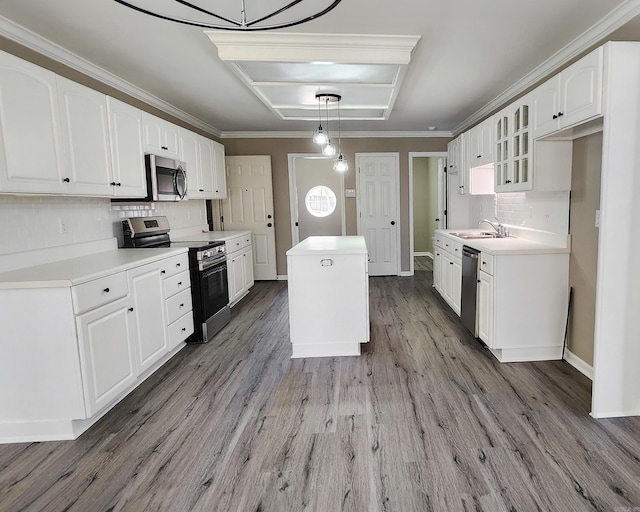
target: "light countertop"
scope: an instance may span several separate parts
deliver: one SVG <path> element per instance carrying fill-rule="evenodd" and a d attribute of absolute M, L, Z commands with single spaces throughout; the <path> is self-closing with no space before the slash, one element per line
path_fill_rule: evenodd
<path fill-rule="evenodd" d="M 70 287 L 102 277 L 169 257 L 187 252 L 188 248 L 137 248 L 135 249 L 116 249 L 24 268 L 7 272 L 0 273 L 0 289 Z"/>
<path fill-rule="evenodd" d="M 329 254 L 367 254 L 367 248 L 364 236 L 310 236 L 287 251 L 286 255 L 306 255 Z"/>
<path fill-rule="evenodd" d="M 489 254 L 495 255 L 520 254 L 566 254 L 570 253 L 570 247 L 551 244 L 520 237 L 491 238 L 481 239 L 464 239 L 450 234 L 454 232 L 462 233 L 467 232 L 478 232 L 478 229 L 453 229 L 451 230 L 436 230 L 437 234 L 447 235 L 451 239 L 468 246 Z"/>

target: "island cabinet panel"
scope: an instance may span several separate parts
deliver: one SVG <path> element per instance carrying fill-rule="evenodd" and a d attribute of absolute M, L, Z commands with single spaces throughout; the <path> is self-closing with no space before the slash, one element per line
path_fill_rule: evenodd
<path fill-rule="evenodd" d="M 292 357 L 319 357 L 360 354 L 360 343 L 369 342 L 369 307 L 367 253 L 363 237 L 309 237 L 288 252 L 288 277 Z M 359 240 L 345 240 L 341 239 L 363 239 Z M 342 244 L 347 244 L 346 250 Z"/>

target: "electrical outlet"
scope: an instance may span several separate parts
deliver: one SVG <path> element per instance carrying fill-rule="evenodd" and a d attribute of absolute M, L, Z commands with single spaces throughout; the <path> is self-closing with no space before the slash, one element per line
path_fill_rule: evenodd
<path fill-rule="evenodd" d="M 66 219 L 62 218 L 58 218 L 59 228 L 59 233 L 62 234 L 67 233 L 68 231 L 68 225 Z"/>

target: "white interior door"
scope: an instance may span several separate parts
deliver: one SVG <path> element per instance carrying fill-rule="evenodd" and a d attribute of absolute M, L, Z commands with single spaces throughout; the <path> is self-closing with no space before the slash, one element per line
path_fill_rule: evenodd
<path fill-rule="evenodd" d="M 264 156 L 226 156 L 227 198 L 222 201 L 224 225 L 224 230 L 252 230 L 253 241 L 254 275 L 255 280 L 275 280 L 277 276 L 276 269 L 275 231 L 273 213 L 273 199 L 271 161 L 270 155 Z"/>
<path fill-rule="evenodd" d="M 298 154 L 300 155 L 289 155 L 289 166 L 292 236 L 292 244 L 294 245 L 310 236 L 340 236 L 346 233 L 346 225 L 344 211 L 344 175 L 333 170 L 333 159 L 329 158 Z"/>
<path fill-rule="evenodd" d="M 445 172 L 446 166 L 446 159 L 441 157 L 438 161 L 438 203 L 437 207 L 438 211 L 437 224 L 437 229 L 445 229 L 445 210 L 446 206 L 445 202 L 446 186 Z"/>
<path fill-rule="evenodd" d="M 358 171 L 358 233 L 365 237 L 369 256 L 369 275 L 399 275 L 399 251 L 400 243 L 399 216 L 399 153 L 365 153 L 356 155 L 356 164 Z"/>

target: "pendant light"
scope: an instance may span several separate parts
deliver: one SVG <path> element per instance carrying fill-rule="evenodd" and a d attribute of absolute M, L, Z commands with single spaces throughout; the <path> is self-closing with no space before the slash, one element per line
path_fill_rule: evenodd
<path fill-rule="evenodd" d="M 319 94 L 315 94 L 318 101 L 318 112 L 319 124 L 318 128 L 314 131 L 313 136 L 313 142 L 317 144 L 322 144 L 322 145 L 326 144 L 329 140 L 328 134 L 323 128 L 321 118 L 321 98 Z"/>
<path fill-rule="evenodd" d="M 322 154 L 325 156 L 333 156 L 337 153 L 336 148 L 330 137 L 329 123 L 328 104 L 331 103 L 338 103 L 339 143 L 340 141 L 340 110 L 339 103 L 341 99 L 341 94 L 320 92 L 315 95 L 320 105 L 321 100 L 325 102 L 326 124 L 326 130 L 322 129 L 321 113 L 319 105 L 319 127 L 314 133 L 313 141 L 316 142 L 320 139 L 322 145 Z M 339 170 L 343 172 L 348 169 L 348 164 L 346 170 L 344 167 L 346 160 L 342 154 L 338 158 L 342 163 L 338 167 L 336 162 L 334 162 L 334 170 Z"/>
<path fill-rule="evenodd" d="M 344 172 L 348 171 L 348 162 L 346 158 L 343 154 L 341 150 L 341 126 L 340 103 L 338 99 L 338 128 L 339 132 L 338 147 L 338 157 L 334 160 L 333 165 L 334 171 L 340 172 Z"/>

